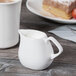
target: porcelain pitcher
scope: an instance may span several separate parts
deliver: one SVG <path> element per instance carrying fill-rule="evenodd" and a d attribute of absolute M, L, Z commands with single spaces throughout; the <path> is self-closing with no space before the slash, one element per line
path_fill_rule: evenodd
<path fill-rule="evenodd" d="M 62 46 L 60 44 L 55 38 L 50 36 L 51 37 L 47 37 L 47 35 L 43 32 L 35 30 L 27 29 L 28 30 L 21 29 L 20 31 L 19 29 L 20 39 L 20 44 L 18 54 L 19 59 L 22 65 L 23 65 L 28 68 L 36 70 L 41 70 L 46 68 L 51 64 L 54 59 L 55 58 L 61 54 L 63 50 Z M 58 53 L 54 54 L 54 51 L 52 46 L 50 42 L 51 40 L 57 47 L 59 51 Z"/>

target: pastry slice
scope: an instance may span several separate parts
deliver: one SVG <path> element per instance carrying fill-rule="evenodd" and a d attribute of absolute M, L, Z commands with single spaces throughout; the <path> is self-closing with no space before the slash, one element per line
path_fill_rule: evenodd
<path fill-rule="evenodd" d="M 75 7 L 76 9 L 76 0 L 43 0 L 42 8 L 46 11 L 52 14 L 57 17 L 59 17 L 63 19 L 71 19 L 72 17 L 72 11 Z"/>

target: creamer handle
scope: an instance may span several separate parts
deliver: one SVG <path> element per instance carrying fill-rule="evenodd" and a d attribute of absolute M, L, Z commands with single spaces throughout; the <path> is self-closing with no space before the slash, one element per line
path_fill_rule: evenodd
<path fill-rule="evenodd" d="M 47 41 L 51 40 L 56 46 L 58 48 L 59 52 L 55 54 L 51 54 L 51 59 L 53 59 L 60 55 L 63 51 L 63 49 L 59 42 L 53 37 L 49 37 L 48 36 Z"/>

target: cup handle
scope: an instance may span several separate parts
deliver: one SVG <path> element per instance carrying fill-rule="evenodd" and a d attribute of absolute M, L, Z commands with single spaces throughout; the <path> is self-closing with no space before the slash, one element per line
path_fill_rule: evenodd
<path fill-rule="evenodd" d="M 53 59 L 60 55 L 63 51 L 63 49 L 59 42 L 53 37 L 49 37 L 48 36 L 47 41 L 51 40 L 56 46 L 58 48 L 59 52 L 55 54 L 51 54 L 51 59 Z"/>

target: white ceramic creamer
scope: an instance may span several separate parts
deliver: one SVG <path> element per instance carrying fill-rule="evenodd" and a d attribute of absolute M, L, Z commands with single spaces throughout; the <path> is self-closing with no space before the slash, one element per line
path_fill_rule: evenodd
<path fill-rule="evenodd" d="M 28 68 L 36 70 L 41 70 L 46 68 L 51 64 L 54 59 L 55 58 L 61 54 L 63 50 L 63 49 L 59 42 L 53 37 L 47 37 L 47 35 L 43 32 L 35 30 L 27 29 L 26 30 L 22 29 L 20 31 L 19 29 L 20 37 L 20 44 L 18 53 L 19 59 L 22 64 L 23 65 Z M 51 41 L 56 45 L 59 50 L 59 52 L 55 54 L 54 53 L 53 47 L 52 46 L 50 42 Z"/>

